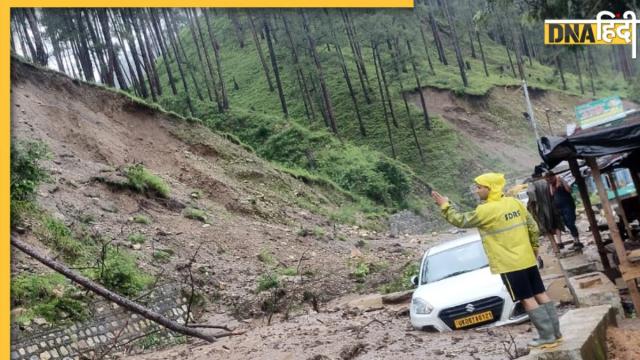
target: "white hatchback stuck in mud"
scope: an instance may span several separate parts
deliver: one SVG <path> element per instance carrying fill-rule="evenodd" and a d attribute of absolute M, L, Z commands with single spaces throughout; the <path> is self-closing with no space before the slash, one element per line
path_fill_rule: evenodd
<path fill-rule="evenodd" d="M 410 310 L 411 323 L 415 328 L 427 331 L 448 331 L 460 329 L 467 329 L 480 326 L 495 326 L 525 321 L 528 317 L 519 302 L 513 303 L 499 275 L 491 274 L 479 235 L 475 234 L 432 247 L 426 251 L 422 261 L 419 275 L 411 279 L 417 287 L 413 294 Z"/>

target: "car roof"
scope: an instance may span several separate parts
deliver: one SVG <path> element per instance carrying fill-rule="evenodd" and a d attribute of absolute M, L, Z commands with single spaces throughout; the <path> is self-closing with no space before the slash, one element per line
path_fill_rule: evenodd
<path fill-rule="evenodd" d="M 436 254 L 456 247 L 477 241 L 481 240 L 479 233 L 474 233 L 469 235 L 453 240 L 448 241 L 444 243 L 434 246 L 427 250 L 427 254 L 430 255 Z"/>

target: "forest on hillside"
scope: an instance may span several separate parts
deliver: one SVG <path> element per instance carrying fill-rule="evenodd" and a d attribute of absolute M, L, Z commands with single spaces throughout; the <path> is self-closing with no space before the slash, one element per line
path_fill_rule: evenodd
<path fill-rule="evenodd" d="M 426 0 L 416 2 L 414 9 L 396 10 L 357 10 L 337 9 L 293 10 L 189 9 L 13 9 L 11 21 L 11 51 L 37 64 L 55 69 L 75 78 L 115 88 L 183 116 L 200 119 L 213 128 L 232 133 L 254 148 L 260 155 L 295 170 L 320 175 L 346 189 L 384 206 L 411 207 L 406 197 L 417 176 L 447 190 L 459 190 L 464 186 L 466 173 L 496 165 L 488 160 L 483 163 L 467 159 L 470 152 L 450 127 L 429 113 L 429 101 L 421 90 L 428 87 L 453 91 L 458 96 L 483 97 L 497 86 L 519 86 L 525 79 L 533 89 L 552 90 L 593 98 L 616 94 L 636 100 L 639 94 L 636 63 L 630 59 L 630 47 L 552 47 L 543 45 L 542 25 L 544 18 L 594 16 L 582 8 L 562 7 L 527 1 L 450 1 Z"/>

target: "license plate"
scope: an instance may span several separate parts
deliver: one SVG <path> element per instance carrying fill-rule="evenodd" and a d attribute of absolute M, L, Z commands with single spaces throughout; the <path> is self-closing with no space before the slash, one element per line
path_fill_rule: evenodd
<path fill-rule="evenodd" d="M 493 315 L 491 311 L 488 311 L 476 314 L 462 318 L 454 320 L 454 324 L 455 328 L 461 328 L 469 326 L 478 323 L 493 320 Z"/>

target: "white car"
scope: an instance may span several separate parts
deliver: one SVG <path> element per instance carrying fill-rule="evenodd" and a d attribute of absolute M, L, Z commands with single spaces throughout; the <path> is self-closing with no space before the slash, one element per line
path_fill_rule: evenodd
<path fill-rule="evenodd" d="M 417 287 L 413 294 L 410 310 L 411 323 L 415 328 L 427 331 L 448 331 L 460 329 L 467 329 L 480 326 L 495 326 L 523 322 L 529 318 L 519 302 L 513 302 L 499 275 L 491 274 L 479 234 L 475 234 L 434 246 L 426 251 L 422 261 L 419 275 L 411 280 Z"/>

